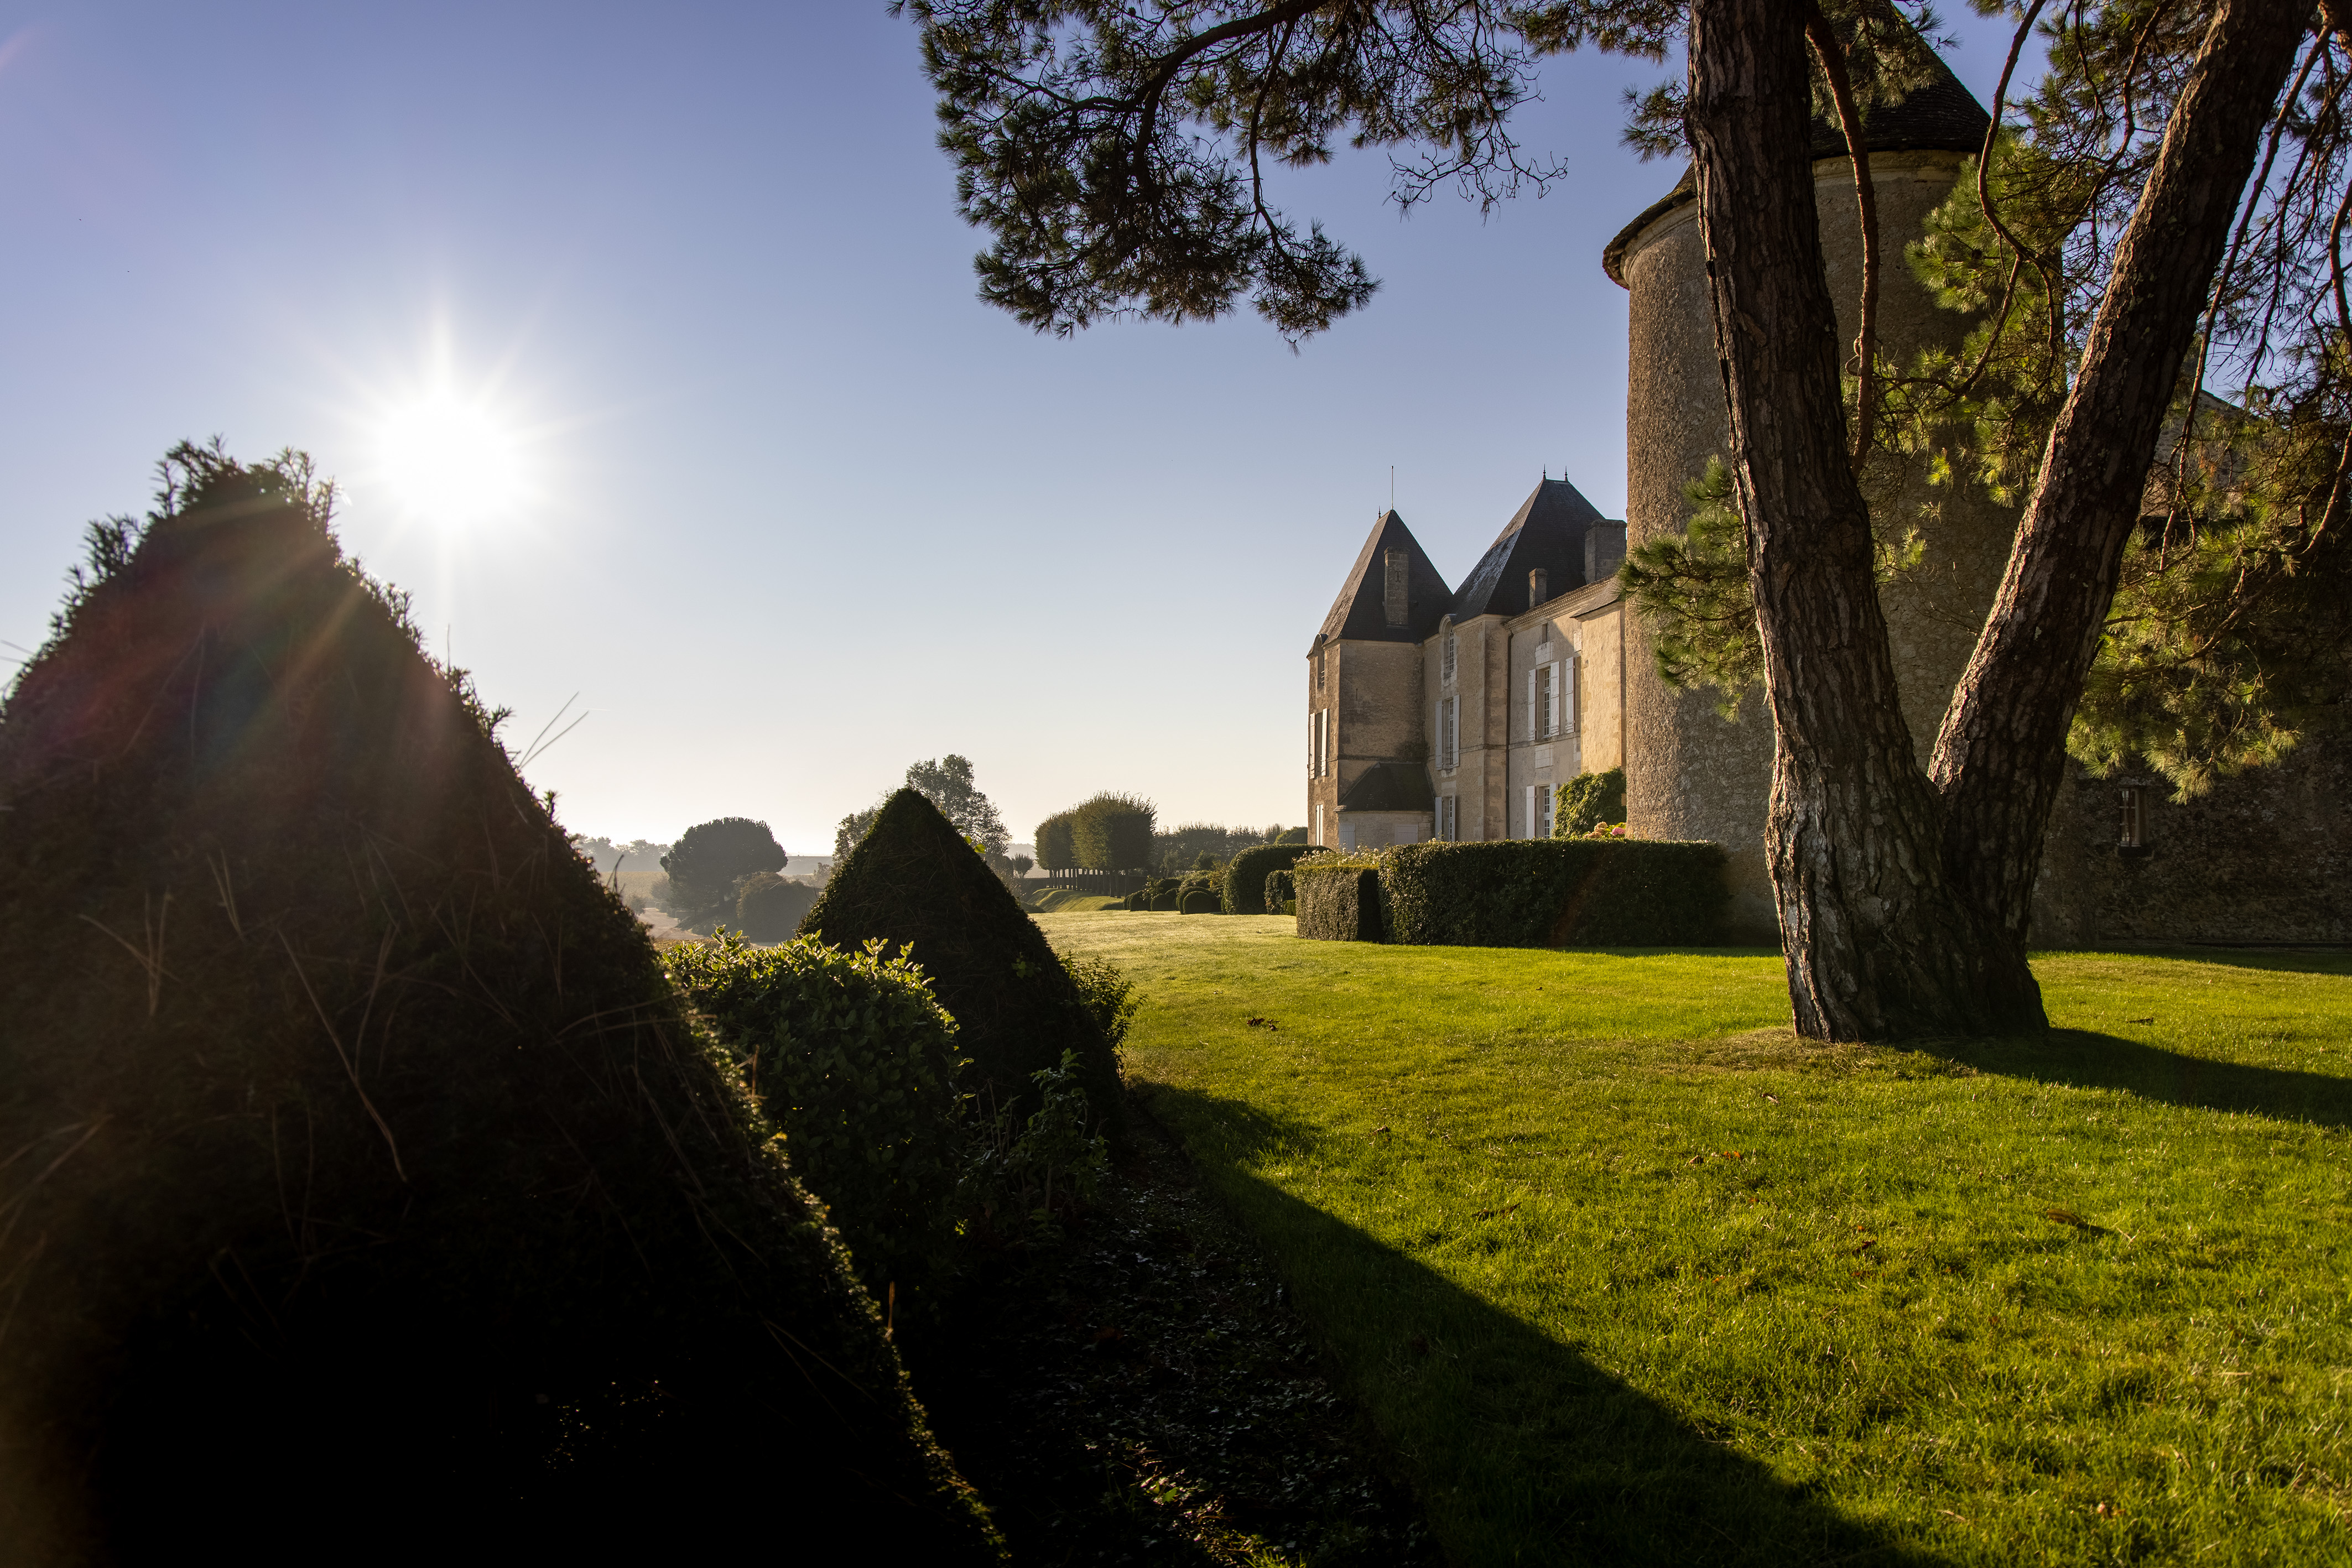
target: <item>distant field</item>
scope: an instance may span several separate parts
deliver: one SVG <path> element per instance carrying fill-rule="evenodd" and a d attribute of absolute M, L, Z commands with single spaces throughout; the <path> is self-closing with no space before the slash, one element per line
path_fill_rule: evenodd
<path fill-rule="evenodd" d="M 2352 959 L 2337 954 L 2047 955 L 2035 963 L 2061 1033 L 2045 1045 L 1969 1043 L 1938 1051 L 1810 1048 L 1790 1040 L 1779 957 L 1769 953 L 1617 954 L 1398 947 L 1299 942 L 1291 920 L 1122 914 L 1043 915 L 1056 944 L 1126 966 L 1149 998 L 1126 1046 L 1132 1076 L 1278 1262 L 1464 1563 L 2347 1563 L 2352 1545 Z"/>

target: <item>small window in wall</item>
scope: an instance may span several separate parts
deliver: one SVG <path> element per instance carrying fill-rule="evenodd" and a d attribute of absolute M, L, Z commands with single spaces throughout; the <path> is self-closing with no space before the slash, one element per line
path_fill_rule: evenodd
<path fill-rule="evenodd" d="M 2120 814 L 2118 845 L 2125 849 L 2145 849 L 2147 845 L 2146 788 L 2139 786 L 2125 786 L 2120 790 Z"/>
<path fill-rule="evenodd" d="M 1318 801 L 1314 806 L 1314 842 L 1318 845 L 1325 844 L 1324 820 L 1324 804 Z"/>
<path fill-rule="evenodd" d="M 1443 635 L 1441 646 L 1441 679 L 1445 682 L 1452 682 L 1456 678 L 1457 662 L 1457 634 L 1449 628 Z"/>
<path fill-rule="evenodd" d="M 1441 796 L 1436 799 L 1434 837 L 1442 841 L 1456 841 L 1458 838 L 1458 799 L 1454 796 Z"/>
<path fill-rule="evenodd" d="M 1318 692 L 1325 688 L 1328 651 L 1318 646 L 1315 658 L 1315 683 Z"/>
<path fill-rule="evenodd" d="M 1530 839 L 1542 839 L 1550 837 L 1552 810 L 1552 788 L 1548 783 L 1525 786 L 1523 813 L 1526 836 Z"/>

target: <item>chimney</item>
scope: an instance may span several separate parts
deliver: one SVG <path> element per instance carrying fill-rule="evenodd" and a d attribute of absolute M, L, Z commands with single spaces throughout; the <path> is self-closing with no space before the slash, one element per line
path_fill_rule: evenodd
<path fill-rule="evenodd" d="M 1622 519 L 1591 524 L 1584 537 L 1584 578 L 1588 584 L 1600 581 L 1614 574 L 1624 559 L 1626 552 L 1626 524 Z"/>
<path fill-rule="evenodd" d="M 1391 549 L 1384 551 L 1384 606 L 1386 624 L 1393 629 L 1409 625 L 1409 560 L 1407 551 L 1402 549 Z"/>
<path fill-rule="evenodd" d="M 1528 572 L 1528 607 L 1530 611 L 1549 599 L 1547 589 L 1547 570 L 1542 568 L 1533 568 Z"/>

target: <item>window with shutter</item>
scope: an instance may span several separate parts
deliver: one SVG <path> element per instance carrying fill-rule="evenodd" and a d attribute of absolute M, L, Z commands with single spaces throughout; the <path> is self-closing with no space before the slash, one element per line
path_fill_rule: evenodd
<path fill-rule="evenodd" d="M 1529 739 L 1535 738 L 1538 734 L 1540 716 L 1538 685 L 1538 669 L 1530 668 L 1528 674 L 1527 703 L 1527 733 Z"/>
<path fill-rule="evenodd" d="M 1530 785 L 1524 788 L 1524 802 L 1522 821 L 1526 837 L 1532 839 L 1537 836 L 1535 831 L 1536 804 L 1536 786 Z"/>
<path fill-rule="evenodd" d="M 1563 729 L 1573 730 L 1578 727 L 1577 692 L 1580 656 L 1573 655 L 1559 665 L 1563 708 Z"/>
<path fill-rule="evenodd" d="M 1539 784 L 1533 787 L 1535 837 L 1547 838 L 1551 837 L 1553 814 L 1551 785 Z"/>

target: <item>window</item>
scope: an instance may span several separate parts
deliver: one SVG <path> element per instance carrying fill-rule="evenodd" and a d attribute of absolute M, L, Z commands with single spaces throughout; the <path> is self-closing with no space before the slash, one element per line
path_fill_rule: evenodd
<path fill-rule="evenodd" d="M 1312 778 L 1328 776 L 1330 767 L 1330 709 L 1321 709 L 1310 714 L 1309 758 L 1309 771 Z"/>
<path fill-rule="evenodd" d="M 1436 800 L 1434 837 L 1443 841 L 1454 841 L 1458 837 L 1458 800 L 1453 796 L 1439 796 Z"/>
<path fill-rule="evenodd" d="M 1318 801 L 1314 806 L 1314 842 L 1319 846 L 1325 843 L 1324 823 L 1324 804 Z"/>
<path fill-rule="evenodd" d="M 1449 628 L 1443 635 L 1441 646 L 1441 680 L 1451 684 L 1456 677 L 1458 651 L 1456 633 Z"/>
<path fill-rule="evenodd" d="M 1574 730 L 1578 726 L 1576 696 L 1578 670 L 1581 661 L 1578 656 L 1572 655 L 1557 666 L 1559 673 L 1558 683 L 1561 696 L 1562 730 Z"/>
<path fill-rule="evenodd" d="M 2119 847 L 2129 849 L 2144 849 L 2147 844 L 2145 790 L 2141 786 L 2127 786 L 2120 789 L 2121 813 L 2118 841 Z"/>
<path fill-rule="evenodd" d="M 1318 692 L 1325 687 L 1328 650 L 1318 643 L 1315 656 L 1315 685 Z"/>
<path fill-rule="evenodd" d="M 1548 784 L 1538 784 L 1532 787 L 1533 800 L 1533 836 L 1538 838 L 1550 838 L 1552 831 L 1552 787 Z"/>
<path fill-rule="evenodd" d="M 1440 698 L 1434 706 L 1433 716 L 1432 748 L 1437 768 L 1442 771 L 1450 771 L 1458 766 L 1458 695 Z"/>

